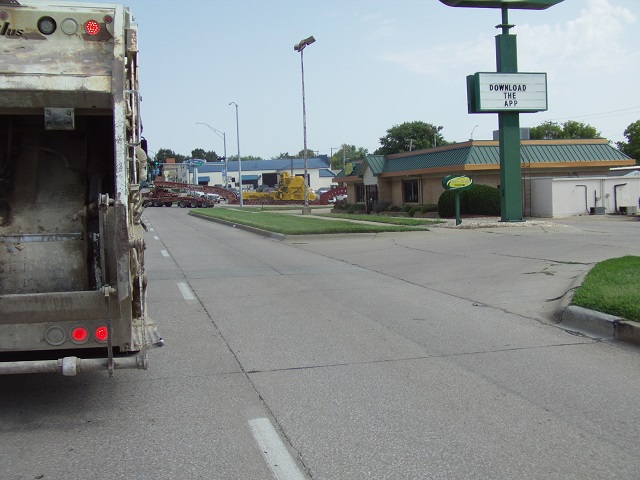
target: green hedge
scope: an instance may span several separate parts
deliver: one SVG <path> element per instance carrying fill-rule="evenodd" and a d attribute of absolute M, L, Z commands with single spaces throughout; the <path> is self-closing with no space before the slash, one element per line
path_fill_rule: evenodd
<path fill-rule="evenodd" d="M 500 194 L 497 188 L 484 185 L 473 184 L 470 189 L 460 193 L 460 214 L 468 214 L 498 216 L 501 214 L 500 200 Z M 451 190 L 446 190 L 440 197 L 438 203 L 438 213 L 441 218 L 451 218 L 455 217 L 455 192 Z"/>

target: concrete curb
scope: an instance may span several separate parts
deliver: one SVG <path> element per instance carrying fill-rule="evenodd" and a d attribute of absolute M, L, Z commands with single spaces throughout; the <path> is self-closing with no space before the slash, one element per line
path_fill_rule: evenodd
<path fill-rule="evenodd" d="M 589 336 L 595 336 L 601 338 L 622 340 L 636 345 L 640 345 L 640 324 L 626 320 L 622 318 L 588 309 L 574 305 L 570 305 L 564 309 L 560 326 L 569 330 L 574 330 Z"/>
<path fill-rule="evenodd" d="M 264 230 L 258 228 L 235 223 L 201 214 L 192 211 L 188 214 L 192 216 L 217 223 L 244 230 L 264 237 L 281 241 L 285 239 L 287 235 L 272 232 Z"/>
<path fill-rule="evenodd" d="M 558 319 L 558 326 L 565 329 L 579 332 L 591 337 L 622 340 L 640 346 L 640 323 L 628 321 L 623 318 L 588 309 L 571 304 L 575 291 L 584 281 L 590 270 L 589 269 L 576 278 L 571 287 L 560 300 L 555 319 Z"/>

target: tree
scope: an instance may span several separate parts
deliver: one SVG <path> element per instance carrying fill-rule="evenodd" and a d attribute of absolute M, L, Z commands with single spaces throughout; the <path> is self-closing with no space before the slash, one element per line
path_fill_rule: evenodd
<path fill-rule="evenodd" d="M 434 147 L 434 143 L 437 145 L 445 145 L 449 143 L 444 139 L 440 133 L 441 127 L 421 121 L 415 121 L 413 122 L 406 122 L 400 125 L 396 125 L 387 130 L 387 135 L 379 139 L 381 146 L 374 153 L 380 155 L 385 155 Z"/>
<path fill-rule="evenodd" d="M 197 148 L 191 151 L 191 158 L 198 159 L 204 159 L 206 154 L 205 150 L 200 148 Z"/>
<path fill-rule="evenodd" d="M 584 139 L 601 138 L 601 135 L 595 127 L 584 123 L 570 120 L 560 125 L 551 121 L 544 122 L 538 126 L 534 127 L 530 129 L 530 138 L 535 140 L 550 139 Z"/>
<path fill-rule="evenodd" d="M 569 120 L 563 124 L 563 129 L 565 136 L 564 138 L 573 139 L 584 139 L 601 138 L 600 132 L 594 127 L 590 125 L 581 122 L 573 121 Z"/>
<path fill-rule="evenodd" d="M 203 159 L 209 162 L 217 162 L 222 157 L 218 157 L 215 151 L 206 151 L 200 148 L 197 148 L 191 151 L 191 158 L 198 159 Z"/>
<path fill-rule="evenodd" d="M 288 152 L 282 152 L 276 157 L 274 158 L 279 159 L 290 159 L 295 157 L 291 156 Z"/>
<path fill-rule="evenodd" d="M 343 144 L 341 148 L 333 154 L 330 160 L 330 168 L 333 170 L 341 170 L 347 162 L 364 159 L 368 153 L 368 149 L 361 147 L 358 148 L 354 145 L 349 145 Z"/>
<path fill-rule="evenodd" d="M 259 161 L 264 159 L 262 158 L 249 155 L 243 155 L 241 158 L 242 161 Z M 235 161 L 239 160 L 237 155 L 233 155 L 228 158 L 229 161 Z"/>
<path fill-rule="evenodd" d="M 166 163 L 167 158 L 174 158 L 177 163 L 183 163 L 186 158 L 185 156 L 180 154 L 176 154 L 173 150 L 164 148 L 160 148 L 156 153 L 155 158 L 159 163 Z"/>
<path fill-rule="evenodd" d="M 618 147 L 622 153 L 636 159 L 636 165 L 640 165 L 640 119 L 627 127 L 624 132 L 624 136 L 628 138 L 626 142 L 618 142 Z"/>
<path fill-rule="evenodd" d="M 307 151 L 307 158 L 314 158 L 316 155 L 315 151 L 311 150 L 307 148 L 306 153 Z M 297 153 L 297 157 L 294 158 L 304 158 L 304 149 Z"/>
<path fill-rule="evenodd" d="M 562 138 L 563 134 L 562 127 L 556 123 L 551 121 L 548 121 L 530 129 L 530 138 L 535 140 L 550 139 L 558 139 Z"/>
<path fill-rule="evenodd" d="M 208 162 L 212 162 L 223 161 L 223 157 L 219 157 L 215 151 L 206 151 L 204 157 Z"/>

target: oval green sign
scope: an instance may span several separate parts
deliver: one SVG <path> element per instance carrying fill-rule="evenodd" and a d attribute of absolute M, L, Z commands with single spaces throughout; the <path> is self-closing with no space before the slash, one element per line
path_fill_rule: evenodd
<path fill-rule="evenodd" d="M 447 190 L 456 190 L 460 191 L 470 189 L 473 183 L 473 180 L 467 176 L 461 175 L 450 175 L 445 177 L 442 181 L 442 186 Z"/>

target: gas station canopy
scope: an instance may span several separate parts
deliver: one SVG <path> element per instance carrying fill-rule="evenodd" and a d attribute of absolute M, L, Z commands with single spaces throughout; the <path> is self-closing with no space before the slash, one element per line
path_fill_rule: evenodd
<path fill-rule="evenodd" d="M 546 9 L 563 1 L 564 0 L 439 0 L 447 6 L 456 7 L 494 8 L 522 9 L 541 10 Z"/>

